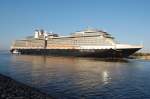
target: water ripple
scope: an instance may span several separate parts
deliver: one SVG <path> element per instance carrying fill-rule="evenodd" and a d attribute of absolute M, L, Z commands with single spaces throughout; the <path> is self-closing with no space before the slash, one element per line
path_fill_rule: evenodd
<path fill-rule="evenodd" d="M 114 60 L 106 59 L 108 60 L 103 59 L 93 58 L 61 57 L 39 56 L 25 55 L 21 55 L 17 56 L 8 54 L 0 54 L 0 59 L 3 61 L 0 61 L 0 72 L 10 76 L 15 79 L 22 82 L 35 87 L 59 99 L 150 99 L 150 62 L 148 61 L 141 61 L 133 59 Z"/>

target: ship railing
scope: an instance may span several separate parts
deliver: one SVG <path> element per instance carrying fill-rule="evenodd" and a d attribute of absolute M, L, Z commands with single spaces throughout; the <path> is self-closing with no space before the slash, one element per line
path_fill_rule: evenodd
<path fill-rule="evenodd" d="M 110 45 L 112 46 L 80 46 L 80 49 L 114 49 L 116 47 L 114 46 Z"/>
<path fill-rule="evenodd" d="M 15 46 L 11 47 L 11 49 L 44 49 L 44 47 L 13 47 Z"/>

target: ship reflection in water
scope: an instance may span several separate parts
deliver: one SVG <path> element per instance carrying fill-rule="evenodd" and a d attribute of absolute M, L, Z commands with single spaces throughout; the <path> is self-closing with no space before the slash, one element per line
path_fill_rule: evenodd
<path fill-rule="evenodd" d="M 125 98 L 138 99 L 150 96 L 149 92 L 150 90 L 150 74 L 147 72 L 150 72 L 150 62 L 146 61 L 132 60 L 128 59 L 120 60 L 110 60 L 91 58 L 68 57 L 61 57 L 41 56 L 19 55 L 12 55 L 10 61 L 11 66 L 10 64 L 8 71 L 7 71 L 9 76 L 22 82 L 40 89 L 41 90 L 59 99 L 81 99 L 79 98 L 86 99 L 123 99 Z"/>

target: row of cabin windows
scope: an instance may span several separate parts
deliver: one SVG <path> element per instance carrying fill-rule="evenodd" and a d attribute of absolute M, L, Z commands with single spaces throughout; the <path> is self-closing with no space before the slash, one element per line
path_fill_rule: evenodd
<path fill-rule="evenodd" d="M 62 39 L 51 39 L 47 41 L 47 44 L 64 44 L 79 45 L 111 45 L 113 41 L 111 39 L 107 38 L 93 37 L 85 37 L 87 38 L 82 37 L 80 38 L 76 38 Z M 32 41 L 16 41 L 15 45 L 17 46 L 21 46 L 32 45 L 30 44 L 35 45 L 33 44 L 37 45 L 39 44 L 40 45 L 44 45 L 45 44 L 44 41 L 38 40 L 33 40 L 35 41 L 30 42 Z"/>
<path fill-rule="evenodd" d="M 13 46 L 18 47 L 31 47 L 34 46 L 32 47 L 37 46 L 39 47 L 40 46 L 44 46 L 44 42 L 33 42 L 21 41 L 16 41 Z"/>
<path fill-rule="evenodd" d="M 66 40 L 62 39 L 54 39 L 48 40 L 48 44 L 71 44 L 75 45 L 73 44 L 78 45 L 86 45 L 84 44 L 88 45 L 95 44 L 96 45 L 100 45 L 98 44 L 102 45 L 100 44 L 107 45 L 111 45 L 112 43 L 110 42 L 114 42 L 113 41 L 105 39 L 106 38 L 102 39 L 100 39 L 86 38 L 82 39 L 84 38 L 80 39 L 74 39 L 70 40 L 64 39 Z"/>
<path fill-rule="evenodd" d="M 57 43 L 59 42 L 47 43 L 50 44 L 64 44 L 77 45 L 111 45 L 111 43 L 107 42 L 87 42 L 89 41 L 85 42 L 79 42 L 75 41 L 73 42 L 61 42 Z"/>

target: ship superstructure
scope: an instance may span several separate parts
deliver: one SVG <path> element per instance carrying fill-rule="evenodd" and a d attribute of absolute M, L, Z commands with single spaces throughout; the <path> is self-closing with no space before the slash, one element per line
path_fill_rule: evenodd
<path fill-rule="evenodd" d="M 142 48 L 142 46 L 138 46 L 126 44 L 120 44 L 116 42 L 114 37 L 113 37 L 108 33 L 101 30 L 93 29 L 84 29 L 86 30 L 75 32 L 68 36 L 59 36 L 58 34 L 50 32 L 50 33 L 45 32 L 47 31 L 41 30 L 36 30 L 34 36 L 28 37 L 26 39 L 22 40 L 16 40 L 13 44 L 11 48 L 11 52 L 16 51 L 16 50 L 22 54 L 34 54 L 53 55 L 58 55 L 77 56 L 83 56 L 102 57 L 127 57 L 137 51 Z"/>

